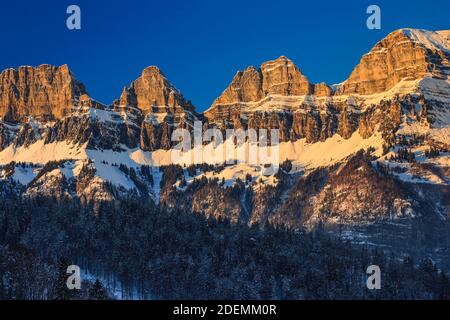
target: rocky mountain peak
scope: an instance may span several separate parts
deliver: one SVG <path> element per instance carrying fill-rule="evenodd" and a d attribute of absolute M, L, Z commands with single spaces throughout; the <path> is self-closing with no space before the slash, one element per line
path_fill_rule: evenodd
<path fill-rule="evenodd" d="M 285 68 L 292 67 L 290 68 L 296 67 L 294 63 L 290 59 L 283 55 L 281 55 L 281 56 L 274 60 L 272 60 L 265 62 L 261 65 L 261 69 L 264 70 L 278 68 L 278 67 Z"/>
<path fill-rule="evenodd" d="M 436 51 L 443 51 L 450 54 L 450 30 L 431 31 L 420 29 L 404 28 L 393 32 L 393 34 L 398 33 L 402 33 L 406 36 L 412 41 L 416 42 L 420 45 L 431 50 Z"/>
<path fill-rule="evenodd" d="M 439 31 L 439 32 L 415 29 L 401 29 L 393 32 L 376 44 L 369 53 L 365 54 L 346 82 L 341 88 L 339 93 L 368 95 L 385 91 L 390 89 L 403 80 L 414 80 L 421 79 L 427 76 L 439 79 L 447 80 L 449 76 L 450 66 L 450 48 L 448 36 L 449 31 Z"/>
<path fill-rule="evenodd" d="M 155 66 L 151 66 L 143 69 L 141 76 L 132 83 L 129 88 L 124 89 L 120 98 L 120 105 L 136 107 L 145 113 L 149 112 L 156 108 L 165 107 L 172 109 L 179 107 L 185 109 L 193 110 L 193 107 L 190 102 L 186 101 L 181 92 L 170 83 L 159 68 Z"/>
<path fill-rule="evenodd" d="M 140 128 L 138 140 L 141 149 L 147 151 L 152 151 L 158 149 L 168 149 L 172 146 L 171 137 L 172 131 L 179 127 L 190 127 L 197 118 L 194 107 L 191 102 L 185 99 L 179 90 L 172 85 L 167 79 L 161 70 L 155 66 L 150 66 L 143 70 L 141 76 L 137 79 L 127 88 L 123 89 L 119 102 L 119 106 L 115 105 L 115 109 L 127 109 L 133 113 L 138 113 L 136 123 Z"/>
<path fill-rule="evenodd" d="M 274 60 L 268 61 L 262 64 L 259 69 L 251 66 L 237 73 L 229 86 L 213 104 L 212 109 L 216 106 L 250 102 L 256 102 L 270 95 L 294 96 L 298 96 L 310 94 L 314 92 L 312 86 L 308 80 L 291 60 L 284 56 L 281 56 Z M 321 94 L 326 94 L 326 90 L 322 89 Z"/>
<path fill-rule="evenodd" d="M 45 64 L 37 67 L 22 66 L 17 69 L 7 69 L 0 74 L 0 117 L 12 122 L 17 122 L 30 115 L 39 118 L 54 118 L 59 119 L 70 113 L 73 107 L 77 102 L 80 96 L 87 93 L 84 85 L 74 78 L 67 65 L 60 66 L 60 67 Z"/>
<path fill-rule="evenodd" d="M 262 89 L 265 96 L 270 94 L 289 95 L 301 95 L 310 94 L 311 92 L 310 84 L 308 80 L 301 72 L 297 66 L 290 60 L 284 56 L 280 56 L 278 59 L 266 62 L 261 65 L 262 80 Z"/>
<path fill-rule="evenodd" d="M 161 77 L 165 79 L 165 76 L 161 70 L 156 66 L 150 66 L 143 69 L 142 73 L 142 77 Z"/>

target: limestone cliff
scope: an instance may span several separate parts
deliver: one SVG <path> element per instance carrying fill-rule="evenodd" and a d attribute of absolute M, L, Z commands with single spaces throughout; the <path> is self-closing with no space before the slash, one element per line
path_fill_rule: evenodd
<path fill-rule="evenodd" d="M 47 65 L 42 65 L 35 68 L 27 66 L 20 67 L 16 70 L 10 69 L 3 71 L 0 75 L 0 117 L 12 122 L 18 122 L 23 118 L 29 116 L 41 118 L 59 119 L 70 113 L 73 106 L 82 94 L 86 94 L 86 90 L 83 84 L 79 82 L 74 78 L 67 65 L 58 67 Z"/>
<path fill-rule="evenodd" d="M 353 71 L 348 79 L 342 87 L 339 93 L 344 94 L 355 94 L 368 95 L 389 90 L 402 80 L 412 80 L 421 79 L 426 75 L 445 80 L 449 78 L 450 70 L 450 42 L 448 38 L 448 34 L 444 31 L 439 32 L 411 29 L 401 29 L 393 32 L 374 46 L 371 51 L 363 56 L 360 62 Z"/>

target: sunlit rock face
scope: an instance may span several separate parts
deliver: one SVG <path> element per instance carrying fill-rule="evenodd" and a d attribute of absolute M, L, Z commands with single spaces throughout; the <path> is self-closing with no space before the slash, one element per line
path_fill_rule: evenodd
<path fill-rule="evenodd" d="M 0 190 L 28 198 L 52 197 L 57 201 L 78 201 L 84 205 L 93 206 L 95 212 L 105 204 L 119 206 L 124 199 L 202 215 L 209 217 L 262 226 L 273 224 L 293 229 L 312 228 L 319 223 L 356 242 L 367 241 L 389 246 L 424 239 L 419 235 L 426 233 L 434 249 L 445 249 L 442 243 L 449 217 L 450 83 L 448 31 L 431 31 L 403 29 L 391 33 L 364 56 L 346 81 L 338 85 L 312 84 L 292 61 L 283 56 L 237 73 L 227 88 L 203 114 L 197 113 L 194 107 L 157 67 L 147 67 L 109 106 L 99 103 L 89 96 L 83 84 L 77 81 L 66 66 L 56 67 L 46 65 L 5 70 L 0 76 Z M 237 129 L 279 129 L 280 171 L 266 175 L 265 164 L 225 163 L 203 153 L 201 163 L 174 165 L 170 149 L 179 141 L 172 141 L 172 133 L 179 128 L 192 130 L 198 120 L 202 128 Z M 202 152 L 195 149 L 185 158 Z"/>
<path fill-rule="evenodd" d="M 114 109 L 124 110 L 134 113 L 138 113 L 141 119 L 139 124 L 140 130 L 138 141 L 140 148 L 146 151 L 151 151 L 159 149 L 168 149 L 172 147 L 171 135 L 175 129 L 180 128 L 188 129 L 192 127 L 194 121 L 198 120 L 199 116 L 195 111 L 194 106 L 184 98 L 180 91 L 173 86 L 166 78 L 159 68 L 151 66 L 143 70 L 142 75 L 130 85 L 130 87 L 124 89 L 118 103 Z"/>
<path fill-rule="evenodd" d="M 428 75 L 440 79 L 448 79 L 450 68 L 450 48 L 447 31 L 436 32 L 423 30 L 407 29 L 402 29 L 391 33 L 385 38 L 374 46 L 371 51 L 363 56 L 358 66 L 354 69 L 349 78 L 341 88 L 340 93 L 368 95 L 389 90 L 402 80 L 411 80 L 420 79 Z"/>
<path fill-rule="evenodd" d="M 229 86 L 213 104 L 211 109 L 220 108 L 222 106 L 244 102 L 256 102 L 270 95 L 297 96 L 311 94 L 314 90 L 308 80 L 293 62 L 284 56 L 282 56 L 275 60 L 263 63 L 259 69 L 253 67 L 249 67 L 245 70 L 237 73 Z M 327 93 L 326 85 L 323 84 L 317 87 L 317 91 L 322 95 Z"/>
<path fill-rule="evenodd" d="M 26 66 L 20 67 L 16 70 L 10 69 L 3 71 L 0 75 L 0 117 L 13 122 L 19 121 L 25 117 L 30 116 L 55 119 L 59 119 L 70 113 L 73 106 L 81 95 L 87 93 L 84 85 L 77 81 L 69 70 L 67 65 L 58 67 L 47 65 L 42 65 L 35 68 Z"/>
<path fill-rule="evenodd" d="M 375 45 L 371 51 L 364 55 L 347 80 L 338 85 L 330 86 L 324 83 L 311 84 L 295 65 L 284 56 L 262 64 L 260 68 L 249 67 L 243 72 L 238 72 L 230 84 L 205 113 L 210 125 L 225 128 L 280 129 L 280 141 L 294 141 L 305 138 L 307 142 L 312 143 L 325 140 L 336 133 L 348 140 L 357 130 L 364 138 L 368 138 L 378 129 L 384 132 L 398 128 L 405 111 L 412 111 L 421 122 L 436 127 L 441 127 L 438 122 L 446 118 L 450 97 L 450 86 L 449 81 L 450 67 L 449 32 L 408 29 L 400 29 L 392 33 Z"/>

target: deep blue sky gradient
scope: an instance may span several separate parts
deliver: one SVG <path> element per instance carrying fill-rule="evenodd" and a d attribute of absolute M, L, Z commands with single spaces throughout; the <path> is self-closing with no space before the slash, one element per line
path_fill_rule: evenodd
<path fill-rule="evenodd" d="M 361 57 L 378 41 L 393 30 L 404 27 L 422 28 L 431 30 L 450 29 L 450 0 L 406 1 L 364 1 L 226 0 L 171 0 L 126 1 L 64 0 L 24 1 L 3 1 L 0 5 L 0 69 L 25 65 L 38 65 L 44 63 L 59 65 L 67 63 L 77 78 L 85 84 L 92 97 L 107 104 L 120 96 L 122 88 L 140 75 L 142 69 L 150 65 L 158 65 L 171 82 L 182 91 L 186 98 L 191 99 L 200 111 L 206 109 L 229 83 L 236 72 L 250 65 L 258 66 L 263 62 L 284 55 L 292 59 L 312 82 L 338 83 L 346 79 Z M 66 7 L 71 4 L 80 5 L 82 12 L 82 31 L 69 31 L 66 27 Z M 366 26 L 366 8 L 371 4 L 380 5 L 382 12 L 382 30 L 368 30 Z"/>

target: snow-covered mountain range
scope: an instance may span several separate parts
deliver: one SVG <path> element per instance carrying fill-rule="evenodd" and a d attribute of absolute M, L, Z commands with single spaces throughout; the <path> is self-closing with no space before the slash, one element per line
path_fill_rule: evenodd
<path fill-rule="evenodd" d="M 237 73 L 230 84 L 207 111 L 201 113 L 171 84 L 157 67 L 148 67 L 110 106 L 99 103 L 89 96 L 84 85 L 74 77 L 66 65 L 59 67 L 45 65 L 4 70 L 0 75 L 0 192 L 13 191 L 24 197 L 50 196 L 59 199 L 75 199 L 96 205 L 132 197 L 170 208 L 179 208 L 209 216 L 228 218 L 232 221 L 264 226 L 269 223 L 297 229 L 314 227 L 319 223 L 351 241 L 393 246 L 393 242 L 405 248 L 413 241 L 431 243 L 434 250 L 450 230 L 450 30 L 432 31 L 402 28 L 391 33 L 364 55 L 347 80 L 338 85 L 312 84 L 294 63 L 284 56 Z M 173 166 L 170 154 L 172 132 L 178 128 L 192 130 L 195 121 L 201 121 L 204 128 L 233 129 L 280 129 L 280 171 L 272 176 L 264 175 L 264 167 L 242 163 L 228 165 L 211 161 L 206 155 L 195 165 Z"/>

